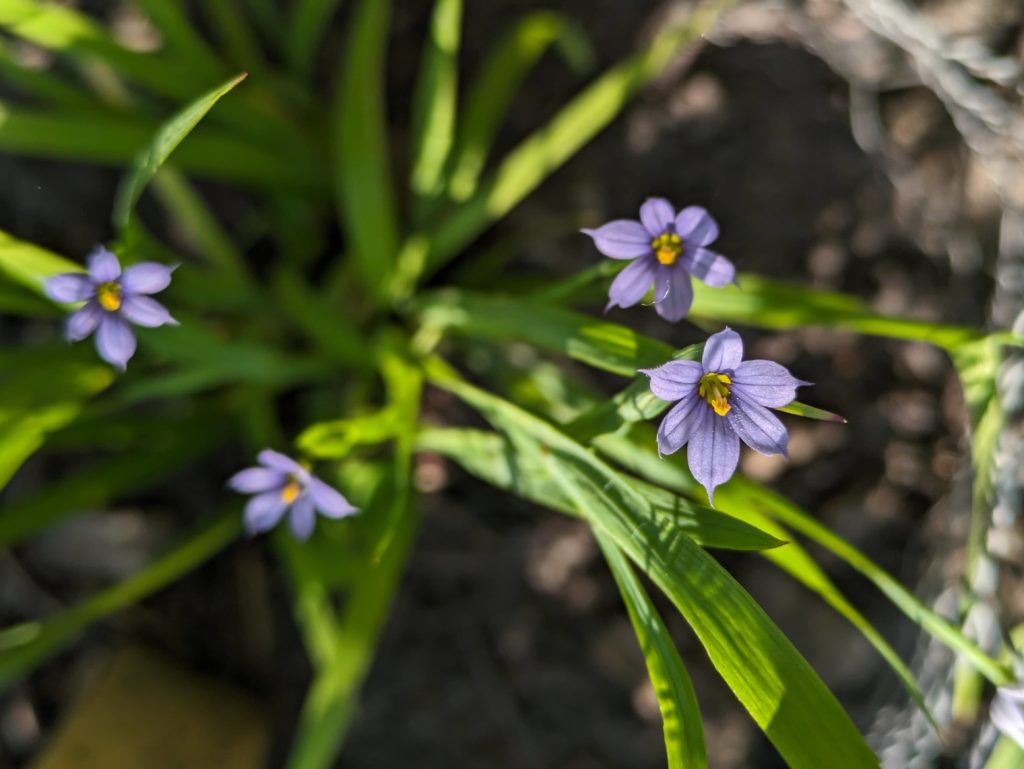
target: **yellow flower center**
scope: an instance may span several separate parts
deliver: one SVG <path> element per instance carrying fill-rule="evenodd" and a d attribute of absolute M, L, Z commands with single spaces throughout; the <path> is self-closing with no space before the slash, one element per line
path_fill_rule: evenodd
<path fill-rule="evenodd" d="M 681 238 L 676 233 L 664 233 L 651 241 L 651 247 L 655 254 L 659 262 L 663 265 L 671 265 L 675 263 L 682 251 L 683 244 Z"/>
<path fill-rule="evenodd" d="M 729 376 L 723 373 L 707 373 L 701 377 L 698 387 L 698 393 L 714 410 L 719 416 L 725 416 L 731 408 L 728 400 L 730 396 L 732 380 Z"/>
<path fill-rule="evenodd" d="M 96 289 L 95 297 L 102 308 L 110 312 L 113 312 L 119 309 L 122 303 L 122 289 L 119 283 L 111 281 L 100 284 Z"/>
<path fill-rule="evenodd" d="M 287 482 L 281 490 L 280 495 L 282 501 L 288 504 L 290 504 L 295 501 L 302 491 L 302 487 L 294 477 L 290 476 Z"/>

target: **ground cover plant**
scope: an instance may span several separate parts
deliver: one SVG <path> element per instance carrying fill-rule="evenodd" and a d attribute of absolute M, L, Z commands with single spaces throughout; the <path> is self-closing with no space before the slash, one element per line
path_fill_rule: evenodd
<path fill-rule="evenodd" d="M 668 767 L 708 766 L 699 699 L 664 616 L 670 610 L 691 628 L 711 665 L 790 768 L 877 767 L 880 760 L 821 676 L 715 554 L 720 550 L 764 558 L 857 628 L 938 731 L 912 668 L 815 560 L 823 552 L 859 572 L 914 624 L 955 653 L 976 706 L 998 688 L 992 718 L 1012 738 L 1023 739 L 1013 645 L 984 650 L 955 616 L 944 616 L 785 495 L 737 471 L 741 451 L 786 455 L 792 421 L 857 419 L 816 405 L 815 386 L 779 363 L 747 354 L 744 331 L 816 327 L 932 344 L 955 364 L 970 421 L 974 516 L 988 516 L 993 448 L 1003 419 L 995 381 L 1006 350 L 1022 342 L 1014 334 L 879 313 L 857 297 L 737 271 L 739 255 L 717 252 L 720 228 L 709 201 L 666 199 L 657 190 L 604 222 L 572 217 L 592 266 L 572 275 L 508 275 L 480 239 L 617 117 L 635 95 L 706 34 L 730 3 L 709 1 L 659 25 L 642 49 L 601 72 L 588 71 L 594 54 L 580 25 L 554 11 L 532 11 L 510 25 L 468 83 L 459 76 L 462 0 L 435 0 L 407 105 L 409 130 L 395 130 L 386 97 L 390 4 L 384 0 L 352 2 L 339 46 L 324 46 L 322 35 L 337 3 L 212 2 L 196 8 L 162 0 L 137 0 L 135 6 L 160 37 L 152 51 L 127 48 L 100 20 L 67 5 L 33 0 L 0 2 L 0 74 L 17 95 L 0 106 L 0 152 L 124 168 L 111 208 L 110 239 L 87 254 L 60 254 L 0 231 L 0 311 L 12 320 L 0 360 L 0 479 L 6 484 L 34 461 L 61 468 L 46 485 L 6 495 L 0 515 L 0 547 L 15 549 L 71 515 L 139 496 L 192 467 L 221 492 L 219 509 L 189 511 L 193 534 L 138 572 L 57 613 L 13 625 L 0 633 L 0 682 L 10 688 L 76 642 L 88 628 L 172 584 L 242 537 L 257 537 L 281 565 L 312 676 L 285 765 L 303 769 L 332 765 L 341 751 L 405 566 L 416 546 L 420 500 L 414 469 L 422 457 L 444 457 L 493 487 L 587 523 L 614 578 L 658 699 Z M 529 72 L 549 47 L 586 78 L 578 93 L 509 149 L 495 138 Z M 243 191 L 253 215 L 246 236 L 208 205 L 199 186 L 208 182 Z M 1024 754 L 1010 737 L 999 742 L 988 767 L 1013 766 Z M 19 46 L 48 53 L 52 67 L 27 64 Z M 433 393 L 455 404 L 441 415 L 422 406 Z M 471 361 L 482 348 L 506 363 L 481 369 Z M 640 320 L 662 324 L 657 338 L 635 330 Z M 181 250 L 166 236 L 184 231 L 194 248 Z M 210 456 L 238 458 L 229 472 Z"/>

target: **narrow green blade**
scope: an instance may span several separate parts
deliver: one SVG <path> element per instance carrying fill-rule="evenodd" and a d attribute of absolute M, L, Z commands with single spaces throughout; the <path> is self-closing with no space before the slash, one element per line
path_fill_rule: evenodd
<path fill-rule="evenodd" d="M 161 589 L 197 567 L 220 551 L 236 537 L 240 530 L 240 515 L 234 511 L 219 518 L 178 547 L 138 573 L 43 622 L 30 622 L 8 628 L 0 632 L 0 688 L 5 688 L 28 673 L 51 656 L 72 643 L 87 627 Z"/>
<path fill-rule="evenodd" d="M 618 586 L 640 645 L 657 698 L 662 716 L 668 769 L 706 769 L 707 763 L 699 705 L 692 684 L 674 643 L 646 592 L 626 558 L 607 534 L 595 528 L 594 533 Z"/>
<path fill-rule="evenodd" d="M 428 373 L 430 380 L 466 401 L 512 438 L 532 444 L 528 450 L 548 452 L 549 462 L 557 463 L 561 482 L 573 490 L 574 500 L 593 525 L 602 529 L 673 601 L 700 638 L 717 669 L 791 768 L 800 769 L 879 767 L 878 761 L 828 688 L 762 610 L 722 567 L 687 537 L 667 537 L 664 530 L 644 524 L 642 517 L 650 512 L 650 504 L 608 466 L 552 426 L 506 402 L 462 382 L 440 362 L 432 361 Z"/>
<path fill-rule="evenodd" d="M 398 223 L 390 172 L 387 122 L 385 113 L 383 76 L 390 5 L 389 0 L 360 0 L 341 63 L 333 120 L 335 151 L 333 172 L 341 222 L 349 239 L 349 247 L 364 281 L 374 295 L 383 300 L 398 248 Z"/>
<path fill-rule="evenodd" d="M 127 228 L 135 205 L 146 186 L 175 149 L 222 97 L 236 87 L 247 76 L 244 72 L 195 100 L 161 127 L 149 146 L 136 159 L 132 171 L 119 187 L 113 210 L 113 223 L 116 229 L 122 232 Z"/>
<path fill-rule="evenodd" d="M 441 190 L 443 181 L 442 173 L 454 140 L 458 72 L 457 68 L 463 8 L 462 0 L 436 0 L 415 91 L 412 125 L 412 166 L 410 184 L 413 194 L 422 199 L 434 198 Z"/>

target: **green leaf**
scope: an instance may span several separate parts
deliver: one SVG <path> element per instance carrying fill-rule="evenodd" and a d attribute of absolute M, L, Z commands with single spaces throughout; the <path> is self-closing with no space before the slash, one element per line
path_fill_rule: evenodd
<path fill-rule="evenodd" d="M 240 515 L 234 511 L 218 519 L 152 564 L 131 577 L 42 622 L 28 622 L 0 631 L 0 688 L 6 688 L 75 640 L 88 626 L 156 592 L 205 562 L 238 536 L 240 529 Z"/>
<path fill-rule="evenodd" d="M 97 112 L 38 110 L 15 107 L 0 102 L 0 151 L 57 159 L 82 161 L 120 166 L 130 163 L 152 138 L 160 125 L 151 119 Z M 328 189 L 328 174 L 305 152 L 283 152 L 255 146 L 241 139 L 234 129 L 213 128 L 203 125 L 175 154 L 175 167 L 204 178 L 217 179 L 276 191 L 285 190 L 322 193 Z"/>
<path fill-rule="evenodd" d="M 242 73 L 198 98 L 161 126 L 148 147 L 139 154 L 134 163 L 131 174 L 123 181 L 118 190 L 113 209 L 113 225 L 120 231 L 124 231 L 129 223 L 133 209 L 146 186 L 175 149 L 220 99 L 245 79 L 247 73 Z"/>
<path fill-rule="evenodd" d="M 771 517 L 755 507 L 750 506 L 747 499 L 738 501 L 729 494 L 728 487 L 723 487 L 716 495 L 716 509 L 771 535 L 788 542 L 786 547 L 763 551 L 763 555 L 819 596 L 857 629 L 889 665 L 910 696 L 938 733 L 938 726 L 928 708 L 915 676 L 895 650 L 864 616 L 852 605 L 806 550 L 795 541 L 791 533 Z M 595 448 L 624 467 L 666 488 L 693 496 L 701 493 L 696 483 L 679 462 L 657 456 L 651 448 L 656 445 L 654 431 L 645 427 L 634 430 L 628 436 L 604 434 L 594 441 Z"/>
<path fill-rule="evenodd" d="M 435 197 L 441 190 L 443 182 L 442 173 L 454 140 L 458 72 L 457 67 L 463 9 L 462 0 L 434 0 L 434 9 L 414 95 L 412 126 L 412 166 L 410 182 L 414 195 L 427 199 Z"/>
<path fill-rule="evenodd" d="M 390 7 L 390 0 L 360 0 L 342 59 L 333 119 L 334 153 L 334 179 L 341 221 L 350 240 L 349 247 L 365 283 L 376 297 L 383 300 L 398 248 L 398 228 L 389 167 L 388 130 L 385 111 L 383 74 Z"/>
<path fill-rule="evenodd" d="M 496 296 L 447 291 L 426 294 L 415 303 L 422 326 L 438 333 L 453 332 L 476 338 L 524 341 L 550 351 L 563 354 L 600 369 L 624 376 L 634 376 L 639 368 L 655 366 L 668 360 L 674 351 L 668 345 L 646 337 L 624 326 L 595 319 L 568 310 Z"/>
<path fill-rule="evenodd" d="M 0 488 L 4 487 L 24 461 L 43 445 L 48 435 L 73 421 L 81 411 L 88 399 L 110 385 L 114 377 L 113 371 L 106 365 L 81 359 L 70 348 L 48 347 L 9 354 L 0 359 Z"/>
<path fill-rule="evenodd" d="M 584 31 L 567 17 L 548 11 L 536 11 L 525 16 L 494 46 L 469 89 L 460 116 L 456 142 L 452 155 L 449 191 L 452 198 L 460 202 L 468 199 L 477 189 L 479 178 L 501 121 L 506 114 L 526 75 L 550 45 L 555 44 L 576 72 L 590 69 L 595 55 Z"/>
<path fill-rule="evenodd" d="M 438 225 L 422 235 L 426 245 L 426 252 L 410 248 L 403 249 L 403 256 L 396 275 L 396 294 L 406 296 L 419 280 L 434 273 L 494 221 L 507 213 L 615 118 L 634 94 L 663 70 L 680 46 L 696 41 L 708 29 L 729 0 L 720 0 L 702 5 L 687 23 L 663 28 L 645 50 L 610 69 L 562 108 L 548 124 L 537 130 L 509 153 L 492 177 L 485 182 L 474 196 Z"/>
<path fill-rule="evenodd" d="M 19 544 L 40 531 L 78 512 L 100 508 L 128 494 L 153 483 L 208 452 L 229 438 L 230 432 L 209 409 L 203 409 L 197 419 L 184 420 L 176 419 L 146 425 L 146 441 L 144 445 L 134 445 L 109 459 L 91 464 L 85 469 L 59 478 L 29 497 L 8 503 L 0 516 L 0 548 L 6 548 Z"/>
<path fill-rule="evenodd" d="M 292 0 L 285 36 L 285 48 L 287 59 L 292 69 L 302 78 L 308 79 L 312 76 L 315 59 L 323 34 L 329 27 L 329 21 L 341 3 L 340 0 Z"/>
<path fill-rule="evenodd" d="M 28 242 L 17 240 L 6 232 L 0 231 L 0 275 L 5 279 L 29 289 L 40 296 L 45 296 L 43 288 L 45 280 L 57 274 L 84 271 L 82 266 Z"/>
<path fill-rule="evenodd" d="M 699 705 L 691 682 L 673 641 L 641 583 L 636 577 L 627 559 L 606 533 L 595 527 L 594 533 L 618 586 L 640 645 L 662 714 L 668 769 L 706 769 L 707 763 Z"/>
<path fill-rule="evenodd" d="M 711 288 L 694 280 L 695 300 L 690 312 L 690 318 L 747 324 L 756 327 L 778 329 L 814 326 L 888 337 L 929 342 L 949 350 L 984 336 L 982 332 L 967 328 L 889 316 L 874 312 L 856 297 L 744 274 L 739 277 L 738 284 L 720 288 Z"/>
<path fill-rule="evenodd" d="M 498 434 L 473 429 L 431 428 L 420 431 L 417 441 L 417 450 L 436 452 L 457 462 L 467 471 L 499 489 L 510 491 L 525 499 L 563 513 L 577 515 L 573 503 L 550 477 L 540 455 L 529 451 L 519 451 L 514 443 Z M 667 528 L 690 537 L 704 547 L 737 550 L 761 550 L 780 547 L 786 543 L 730 516 L 691 502 L 656 486 L 631 478 L 629 483 L 650 502 L 653 511 L 650 525 Z"/>
<path fill-rule="evenodd" d="M 390 410 L 384 410 L 376 413 L 313 424 L 304 430 L 296 440 L 296 445 L 302 453 L 317 459 L 340 459 L 346 457 L 356 446 L 378 444 L 389 440 L 396 436 L 401 424 L 396 414 Z"/>
<path fill-rule="evenodd" d="M 176 0 L 134 0 L 138 6 L 158 30 L 165 43 L 207 79 L 212 80 L 222 79 L 226 74 L 224 65 L 206 41 L 198 32 L 197 26 L 187 17 L 183 4 Z"/>
<path fill-rule="evenodd" d="M 87 15 L 61 4 L 36 0 L 3 0 L 0 4 L 0 28 L 12 35 L 47 49 L 63 52 L 82 62 L 95 58 L 106 62 L 119 74 L 170 98 L 186 98 L 187 89 L 193 88 L 197 73 L 189 60 L 131 51 L 118 44 L 103 27 Z"/>
<path fill-rule="evenodd" d="M 523 341 L 548 351 L 562 354 L 602 370 L 628 377 L 635 377 L 638 369 L 657 366 L 673 358 L 697 360 L 703 346 L 693 345 L 678 352 L 666 344 L 637 333 L 628 327 L 594 319 L 579 313 L 526 300 L 446 290 L 424 295 L 415 302 L 423 333 L 441 334 L 452 331 L 467 337 L 504 341 Z M 591 429 L 614 430 L 625 420 L 631 421 L 656 415 L 669 405 L 651 394 L 644 376 L 635 385 L 585 418 L 591 422 Z M 836 417 L 829 412 L 795 403 L 786 408 L 829 419 Z"/>
<path fill-rule="evenodd" d="M 308 621 L 302 625 L 308 646 L 320 657 L 320 665 L 303 707 L 297 734 L 287 765 L 289 769 L 324 769 L 332 765 L 351 722 L 359 689 L 368 671 L 417 528 L 418 517 L 413 507 L 412 458 L 415 425 L 419 417 L 421 376 L 404 362 L 385 351 L 382 372 L 388 386 L 390 403 L 402 427 L 396 442 L 393 462 L 389 463 L 384 480 L 366 507 L 364 514 L 368 523 L 374 523 L 377 536 L 375 545 L 363 548 L 365 561 L 360 563 L 346 600 L 343 613 L 338 621 L 334 651 L 324 644 L 324 634 L 333 622 L 321 602 L 320 609 L 301 613 Z"/>
<path fill-rule="evenodd" d="M 958 629 L 925 605 L 884 570 L 847 542 L 814 519 L 811 515 L 764 486 L 738 475 L 715 491 L 716 506 L 744 520 L 761 522 L 766 517 L 779 522 L 789 529 L 800 533 L 835 555 L 871 580 L 905 615 L 954 651 L 962 655 L 997 686 L 1007 683 L 1013 678 L 1006 668 L 990 658 Z M 659 460 L 654 452 L 655 440 L 650 431 L 645 440 L 648 450 L 634 442 L 627 448 L 620 445 L 614 453 L 615 460 L 638 472 L 640 462 L 647 466 L 642 473 L 656 482 L 676 489 L 694 499 L 700 499 L 705 493 L 688 472 L 674 462 Z M 603 452 L 618 439 L 613 436 L 603 436 L 595 441 L 595 446 Z M 648 469 L 653 465 L 657 467 L 653 476 Z"/>
<path fill-rule="evenodd" d="M 714 665 L 791 768 L 808 769 L 879 766 L 878 761 L 828 688 L 756 603 L 716 561 L 685 536 L 671 536 L 671 531 L 648 525 L 643 519 L 650 511 L 650 504 L 605 463 L 550 425 L 504 401 L 458 380 L 444 365 L 433 359 L 427 367 L 430 380 L 473 406 L 512 438 L 534 443 L 534 450 L 546 451 L 547 461 L 559 472 L 559 482 L 572 491 L 577 509 L 584 512 L 591 524 L 603 530 L 672 600 L 701 640 Z"/>

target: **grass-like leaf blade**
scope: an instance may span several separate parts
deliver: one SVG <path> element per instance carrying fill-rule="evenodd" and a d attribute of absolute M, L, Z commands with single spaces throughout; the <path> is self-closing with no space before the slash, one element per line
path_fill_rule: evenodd
<path fill-rule="evenodd" d="M 339 74 L 339 91 L 335 102 L 333 119 L 334 153 L 333 173 L 340 219 L 349 238 L 349 246 L 364 282 L 378 298 L 384 298 L 386 282 L 392 270 L 398 247 L 398 223 L 390 172 L 387 124 L 384 99 L 384 63 L 391 0 L 360 0 L 345 47 Z"/>
<path fill-rule="evenodd" d="M 707 763 L 699 705 L 692 684 L 674 643 L 656 609 L 627 559 L 607 534 L 595 527 L 594 533 L 615 579 L 643 653 L 662 716 L 668 769 L 706 769 Z"/>
<path fill-rule="evenodd" d="M 746 592 L 716 561 L 685 536 L 666 537 L 664 532 L 644 524 L 639 518 L 651 505 L 607 465 L 551 425 L 494 396 L 463 382 L 440 362 L 432 360 L 427 373 L 433 383 L 449 390 L 481 412 L 487 419 L 514 439 L 517 435 L 549 453 L 549 461 L 562 463 L 563 482 L 573 486 L 578 508 L 585 511 L 590 524 L 601 528 L 673 601 L 700 638 L 717 669 L 792 769 L 879 767 L 879 763 L 838 702 L 802 656 Z"/>
<path fill-rule="evenodd" d="M 113 208 L 113 225 L 122 232 L 128 225 L 135 205 L 146 186 L 175 149 L 222 97 L 235 88 L 247 75 L 242 73 L 198 98 L 178 113 L 162 126 L 153 139 L 151 144 L 139 154 L 134 163 L 132 171 L 119 187 Z"/>

